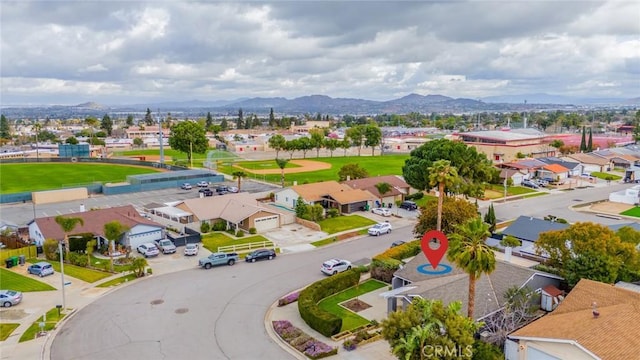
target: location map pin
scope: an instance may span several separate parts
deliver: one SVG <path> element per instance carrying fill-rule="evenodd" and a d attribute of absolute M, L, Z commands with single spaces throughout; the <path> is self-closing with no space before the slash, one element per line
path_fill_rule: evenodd
<path fill-rule="evenodd" d="M 424 234 L 421 240 L 421 247 L 425 255 L 429 261 L 434 270 L 437 268 L 448 248 L 448 240 L 445 234 L 440 231 L 436 230 L 430 230 Z"/>

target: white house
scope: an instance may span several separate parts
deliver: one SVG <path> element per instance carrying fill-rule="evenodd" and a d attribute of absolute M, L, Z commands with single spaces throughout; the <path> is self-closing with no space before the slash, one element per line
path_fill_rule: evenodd
<path fill-rule="evenodd" d="M 615 192 L 610 193 L 609 198 L 609 202 L 615 202 L 619 203 L 632 204 L 632 205 L 640 203 L 640 185 L 636 185 L 631 188 Z"/>

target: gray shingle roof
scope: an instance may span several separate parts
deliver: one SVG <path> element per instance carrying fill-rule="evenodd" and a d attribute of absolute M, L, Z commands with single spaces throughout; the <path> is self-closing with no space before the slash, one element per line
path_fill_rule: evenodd
<path fill-rule="evenodd" d="M 520 216 L 508 227 L 501 232 L 505 235 L 510 235 L 520 239 L 535 242 L 539 237 L 540 233 L 552 230 L 561 230 L 566 229 L 570 225 L 524 216 Z"/>

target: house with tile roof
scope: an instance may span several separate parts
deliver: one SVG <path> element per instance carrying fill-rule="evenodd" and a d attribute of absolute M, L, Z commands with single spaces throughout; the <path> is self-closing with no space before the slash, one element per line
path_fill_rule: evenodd
<path fill-rule="evenodd" d="M 368 191 L 379 199 L 379 202 L 386 204 L 390 203 L 394 204 L 398 201 L 403 201 L 406 195 L 410 194 L 411 187 L 400 177 L 393 175 L 383 176 L 371 177 L 360 179 L 343 181 L 342 184 L 346 184 L 353 189 L 359 189 Z M 391 189 L 390 191 L 381 195 L 376 186 L 376 185 L 381 183 L 386 183 L 390 185 Z"/>
<path fill-rule="evenodd" d="M 505 347 L 505 356 L 506 360 L 570 359 L 574 360 L 588 359 L 625 360 L 638 358 L 640 343 L 638 328 L 640 321 L 640 293 L 623 288 L 583 278 L 558 306 L 554 311 L 508 335 Z"/>
<path fill-rule="evenodd" d="M 569 154 L 560 158 L 569 161 L 574 161 L 580 163 L 582 167 L 582 173 L 601 172 L 608 171 L 612 166 L 611 162 L 607 159 L 600 156 L 595 155 L 591 153 L 578 153 L 574 154 Z"/>
<path fill-rule="evenodd" d="M 545 157 L 537 159 L 550 165 L 553 164 L 560 165 L 568 170 L 568 177 L 580 176 L 583 172 L 583 166 L 579 162 L 575 161 L 570 161 L 566 160 L 556 157 Z"/>
<path fill-rule="evenodd" d="M 570 226 L 567 224 L 561 223 L 525 216 L 519 216 L 515 221 L 502 231 L 502 235 L 505 236 L 510 235 L 521 241 L 521 245 L 517 247 L 512 248 L 512 253 L 523 255 L 529 257 L 540 257 L 536 254 L 535 247 L 535 242 L 538 240 L 541 233 L 554 230 L 564 230 Z M 500 239 L 488 238 L 486 242 L 489 246 L 503 247 L 500 244 Z"/>
<path fill-rule="evenodd" d="M 530 179 L 535 177 L 538 170 L 543 168 L 547 164 L 537 159 L 522 159 L 515 161 L 509 162 L 498 165 L 499 168 L 506 169 L 510 169 L 517 170 L 525 174 L 525 179 Z"/>
<path fill-rule="evenodd" d="M 128 229 L 117 242 L 125 246 L 129 246 L 134 249 L 141 244 L 166 238 L 163 225 L 140 215 L 138 211 L 131 205 L 118 207 L 92 210 L 67 214 L 62 216 L 81 218 L 85 224 L 78 224 L 69 235 L 90 233 L 94 235 L 98 241 L 98 246 L 102 243 L 107 241 L 104 232 L 104 224 L 114 221 L 117 221 Z M 34 240 L 38 245 L 42 245 L 45 239 L 53 239 L 59 241 L 64 240 L 65 235 L 60 226 L 55 221 L 55 216 L 37 218 L 28 224 L 30 238 Z"/>
<path fill-rule="evenodd" d="M 425 255 L 421 252 L 395 273 L 391 283 L 393 289 L 382 294 L 387 300 L 388 311 L 392 312 L 409 305 L 415 297 L 442 300 L 445 305 L 455 301 L 462 301 L 462 313 L 467 313 L 469 278 L 468 274 L 444 257 L 439 264 L 437 269 L 448 267 L 452 270 L 445 273 L 424 271 L 420 269 L 432 269 Z M 533 291 L 537 291 L 550 285 L 558 287 L 562 278 L 554 275 L 516 265 L 512 263 L 496 259 L 496 269 L 490 274 L 483 274 L 476 282 L 476 293 L 473 319 L 479 320 L 503 308 L 506 302 L 504 295 L 509 288 L 516 287 L 526 287 Z"/>
<path fill-rule="evenodd" d="M 274 200 L 276 204 L 290 209 L 294 209 L 296 204 L 299 199 L 310 205 L 319 204 L 326 209 L 335 208 L 339 210 L 341 214 L 348 214 L 362 210 L 368 207 L 371 208 L 373 204 L 377 199 L 371 192 L 361 189 L 353 189 L 349 185 L 339 183 L 336 181 L 325 181 L 322 182 L 291 186 L 275 193 Z"/>
<path fill-rule="evenodd" d="M 565 167 L 558 164 L 555 163 L 551 164 L 547 164 L 537 171 L 537 177 L 544 179 L 549 179 L 549 181 L 556 181 L 561 182 L 566 179 L 570 177 L 570 171 Z"/>

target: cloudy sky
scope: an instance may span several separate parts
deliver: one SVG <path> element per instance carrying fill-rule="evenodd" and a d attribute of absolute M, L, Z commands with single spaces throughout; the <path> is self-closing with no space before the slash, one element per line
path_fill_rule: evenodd
<path fill-rule="evenodd" d="M 315 94 L 376 100 L 390 100 L 412 93 L 474 98 L 497 95 L 544 93 L 571 96 L 630 98 L 640 96 L 640 2 L 619 0 L 599 2 L 565 1 L 474 1 L 470 2 L 324 1 L 189 2 L 183 1 L 1 1 L 0 8 L 1 33 L 1 104 L 75 104 L 91 101 L 107 104 L 129 104 L 149 101 L 184 100 L 229 100 L 247 97 L 296 97 Z"/>

